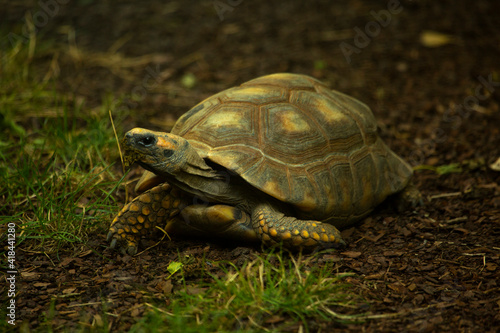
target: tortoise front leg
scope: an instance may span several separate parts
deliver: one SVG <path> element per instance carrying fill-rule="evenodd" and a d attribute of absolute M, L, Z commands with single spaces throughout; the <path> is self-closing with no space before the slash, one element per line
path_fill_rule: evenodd
<path fill-rule="evenodd" d="M 339 248 L 345 244 L 337 228 L 329 224 L 311 220 L 301 220 L 294 217 L 289 217 L 278 211 L 268 204 L 260 204 L 253 210 L 252 217 L 252 224 L 254 229 L 261 238 L 263 242 L 268 244 L 281 243 L 286 247 L 290 249 L 299 249 L 312 250 L 318 248 Z"/>
<path fill-rule="evenodd" d="M 157 226 L 164 227 L 166 221 L 178 215 L 180 211 L 187 203 L 182 199 L 178 190 L 165 183 L 149 190 L 138 196 L 131 202 L 125 206 L 115 218 L 111 224 L 107 238 L 107 242 L 111 241 L 110 247 L 113 248 L 117 247 L 123 254 L 135 255 L 138 250 L 138 244 L 141 237 L 151 235 Z"/>

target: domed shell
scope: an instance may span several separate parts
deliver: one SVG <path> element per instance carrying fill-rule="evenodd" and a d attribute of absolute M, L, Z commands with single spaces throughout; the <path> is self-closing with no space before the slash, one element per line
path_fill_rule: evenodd
<path fill-rule="evenodd" d="M 236 173 L 256 188 L 282 201 L 295 206 L 298 216 L 326 220 L 337 225 L 346 224 L 367 214 L 390 194 L 400 191 L 407 185 L 412 173 L 411 167 L 387 147 L 378 136 L 376 122 L 370 109 L 358 100 L 328 88 L 320 82 L 308 76 L 293 74 L 274 74 L 261 77 L 221 92 L 203 101 L 179 118 L 171 132 L 187 139 L 198 151 L 200 155 Z"/>

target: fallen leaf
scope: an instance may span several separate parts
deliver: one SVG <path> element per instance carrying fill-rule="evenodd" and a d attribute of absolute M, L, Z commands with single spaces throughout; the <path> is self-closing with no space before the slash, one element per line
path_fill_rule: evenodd
<path fill-rule="evenodd" d="M 73 287 L 69 287 L 71 288 L 67 288 L 62 291 L 63 294 L 68 294 L 72 293 L 77 289 Z"/>
<path fill-rule="evenodd" d="M 75 258 L 71 257 L 66 257 L 66 258 L 62 260 L 59 264 L 59 266 L 66 266 L 70 264 L 74 259 L 75 261 Z"/>
<path fill-rule="evenodd" d="M 491 170 L 500 172 L 500 156 L 496 161 L 489 165 L 489 166 Z"/>
<path fill-rule="evenodd" d="M 377 280 L 382 278 L 386 273 L 387 272 L 381 272 L 377 273 L 369 275 L 366 276 L 365 279 L 370 280 Z"/>
<path fill-rule="evenodd" d="M 458 39 L 457 37 L 450 35 L 449 35 L 434 31 L 423 31 L 420 35 L 420 42 L 423 46 L 432 48 L 454 43 L 457 43 Z"/>
<path fill-rule="evenodd" d="M 133 317 L 138 317 L 142 314 L 143 310 L 142 308 L 136 307 L 133 310 L 132 308 L 131 315 Z"/>
<path fill-rule="evenodd" d="M 400 294 L 405 292 L 406 291 L 406 287 L 400 282 L 396 282 L 388 285 L 389 288 L 394 291 Z"/>
<path fill-rule="evenodd" d="M 172 261 L 168 266 L 167 268 L 168 272 L 172 275 L 174 274 L 182 268 L 183 264 L 179 262 Z"/>
<path fill-rule="evenodd" d="M 37 280 L 39 278 L 40 274 L 35 272 L 21 272 L 21 275 L 24 280 L 27 281 Z"/>
<path fill-rule="evenodd" d="M 89 251 L 85 251 L 79 254 L 78 253 L 78 257 L 84 257 L 94 252 L 92 251 L 94 250 L 87 250 Z"/>
<path fill-rule="evenodd" d="M 345 251 L 347 252 L 342 252 L 341 254 L 348 257 L 353 258 L 358 258 L 362 254 L 361 252 L 351 251 Z"/>
<path fill-rule="evenodd" d="M 384 256 L 393 257 L 397 257 L 401 256 L 406 252 L 402 251 L 394 251 L 390 250 L 392 251 L 384 251 L 383 254 Z"/>
<path fill-rule="evenodd" d="M 104 326 L 104 322 L 100 314 L 94 314 L 94 324 L 99 327 L 103 327 Z"/>
<path fill-rule="evenodd" d="M 185 291 L 188 295 L 196 295 L 204 293 L 208 288 L 204 287 L 188 286 L 186 286 Z"/>
<path fill-rule="evenodd" d="M 159 282 L 156 288 L 162 291 L 164 293 L 162 294 L 168 295 L 172 293 L 173 285 L 170 279 L 168 280 L 161 281 L 160 284 Z"/>
<path fill-rule="evenodd" d="M 435 292 L 435 288 L 431 286 L 427 285 L 421 285 L 420 288 L 426 293 L 430 295 L 433 295 Z"/>
<path fill-rule="evenodd" d="M 487 265 L 486 263 L 486 270 L 490 271 L 494 271 L 496 270 L 498 266 L 496 264 L 492 263 L 488 263 Z"/>

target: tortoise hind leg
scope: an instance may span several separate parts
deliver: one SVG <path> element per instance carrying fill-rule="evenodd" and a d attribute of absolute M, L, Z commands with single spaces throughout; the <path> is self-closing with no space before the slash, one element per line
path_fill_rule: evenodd
<path fill-rule="evenodd" d="M 182 210 L 181 215 L 183 219 L 179 217 L 167 224 L 166 231 L 175 234 L 180 234 L 190 236 L 194 234 L 202 237 L 211 236 L 234 240 L 252 242 L 260 240 L 252 227 L 250 216 L 243 211 L 235 207 L 227 205 L 218 204 L 209 206 L 205 205 L 191 205 Z"/>
<path fill-rule="evenodd" d="M 286 247 L 290 249 L 295 249 L 299 248 L 307 250 L 311 250 L 319 248 L 339 248 L 345 244 L 337 228 L 329 224 L 311 220 L 300 220 L 296 218 L 287 216 L 278 211 L 268 204 L 258 204 L 252 214 L 252 221 L 253 227 L 264 243 L 281 243 Z"/>
<path fill-rule="evenodd" d="M 403 212 L 408 210 L 413 209 L 419 206 L 423 206 L 424 204 L 423 196 L 416 186 L 415 186 L 411 180 L 406 187 L 400 192 L 393 195 L 394 196 L 396 205 L 395 205 L 398 212 Z"/>

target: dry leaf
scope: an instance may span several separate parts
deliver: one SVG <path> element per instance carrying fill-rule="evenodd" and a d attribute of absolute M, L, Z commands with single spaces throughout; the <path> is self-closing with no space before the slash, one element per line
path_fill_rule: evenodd
<path fill-rule="evenodd" d="M 67 288 L 62 291 L 63 294 L 68 294 L 72 293 L 77 289 L 74 287 L 69 287 L 71 288 Z"/>
<path fill-rule="evenodd" d="M 29 281 L 38 280 L 38 279 L 40 276 L 40 274 L 35 272 L 21 272 L 21 276 L 25 281 Z"/>
<path fill-rule="evenodd" d="M 195 295 L 202 294 L 209 288 L 204 287 L 200 287 L 188 285 L 187 287 L 186 285 L 185 292 L 189 295 Z"/>
<path fill-rule="evenodd" d="M 500 171 L 500 156 L 496 161 L 489 165 L 490 169 L 494 170 L 495 171 Z"/>
<path fill-rule="evenodd" d="M 457 43 L 458 39 L 456 37 L 434 31 L 423 31 L 420 35 L 420 43 L 425 46 L 428 47 L 437 47 L 449 44 L 456 43 Z"/>
<path fill-rule="evenodd" d="M 361 252 L 351 251 L 344 251 L 346 252 L 342 252 L 341 255 L 352 258 L 357 258 L 363 254 Z"/>
<path fill-rule="evenodd" d="M 173 285 L 171 279 L 167 280 L 160 281 L 156 287 L 156 289 L 160 290 L 161 291 L 166 295 L 170 295 L 172 293 Z"/>

